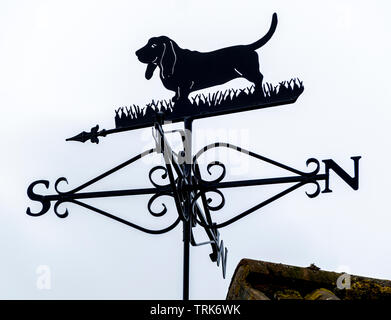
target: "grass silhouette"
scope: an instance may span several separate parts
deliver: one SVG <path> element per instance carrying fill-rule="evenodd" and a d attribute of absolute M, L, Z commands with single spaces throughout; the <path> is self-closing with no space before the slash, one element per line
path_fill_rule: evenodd
<path fill-rule="evenodd" d="M 287 101 L 295 101 L 304 89 L 303 83 L 298 79 L 292 79 L 289 81 L 284 81 L 275 86 L 269 83 L 263 84 L 263 93 L 254 90 L 254 86 L 247 87 L 243 89 L 229 89 L 207 94 L 198 94 L 193 97 L 189 97 L 189 104 L 177 106 L 170 100 L 165 100 L 153 101 L 142 108 L 137 105 L 123 107 L 116 109 L 115 122 L 117 128 L 140 125 L 147 123 L 152 123 L 155 121 L 157 112 L 162 111 L 166 120 L 172 120 L 203 113 L 212 113 L 218 111 L 232 110 L 237 108 L 239 112 L 241 107 L 250 106 L 259 106 Z"/>

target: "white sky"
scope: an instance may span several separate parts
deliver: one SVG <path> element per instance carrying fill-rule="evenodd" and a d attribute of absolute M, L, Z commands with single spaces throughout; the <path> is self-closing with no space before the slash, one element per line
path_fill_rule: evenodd
<path fill-rule="evenodd" d="M 268 29 L 273 11 L 278 13 L 279 23 L 272 39 L 258 52 L 265 81 L 274 83 L 296 77 L 304 81 L 305 93 L 292 105 L 198 121 L 194 122 L 195 149 L 217 140 L 235 143 L 303 171 L 308 158 L 333 159 L 351 174 L 353 169 L 352 156 L 360 155 L 360 191 L 354 191 L 334 174 L 331 178 L 332 193 L 310 199 L 304 194 L 313 187 L 304 187 L 220 232 L 228 250 L 227 279 L 222 279 L 221 270 L 209 260 L 209 247 L 191 248 L 190 298 L 195 299 L 224 299 L 236 265 L 243 257 L 301 266 L 314 263 L 325 270 L 345 271 L 366 276 L 391 279 L 389 180 L 390 134 L 389 87 L 391 22 L 388 17 L 391 7 L 388 1 L 182 1 L 47 1 L 1 0 L 0 5 L 0 149 L 2 153 L 0 160 L 0 298 L 55 299 L 180 299 L 182 292 L 182 254 L 181 227 L 163 236 L 147 235 L 76 206 L 69 205 L 70 216 L 60 220 L 51 210 L 39 219 L 25 215 L 26 207 L 40 208 L 25 196 L 28 185 L 39 178 L 51 181 L 50 194 L 57 177 L 68 177 L 69 185 L 61 185 L 63 191 L 75 187 L 153 145 L 149 128 L 102 138 L 100 144 L 65 142 L 66 138 L 97 125 L 107 129 L 114 127 L 114 109 L 125 105 L 146 103 L 153 99 L 170 98 L 173 94 L 165 89 L 156 75 L 148 82 L 144 77 L 145 67 L 133 54 L 152 36 L 167 35 L 184 48 L 207 51 L 233 45 L 250 43 L 260 38 Z M 99 207 L 116 212 L 132 221 L 152 227 L 174 215 L 158 219 L 151 217 L 145 208 L 149 197 L 89 201 Z M 225 192 L 228 204 L 215 216 L 218 220 L 246 209 L 281 189 L 277 187 L 261 187 Z M 150 186 L 147 175 L 152 162 L 142 162 L 95 186 L 95 190 Z M 248 160 L 221 153 L 232 169 L 227 179 L 270 177 L 285 173 Z M 38 290 L 36 269 L 41 265 L 48 265 L 51 271 L 51 290 Z M 224 87 L 242 87 L 248 84 L 245 80 L 235 80 Z"/>

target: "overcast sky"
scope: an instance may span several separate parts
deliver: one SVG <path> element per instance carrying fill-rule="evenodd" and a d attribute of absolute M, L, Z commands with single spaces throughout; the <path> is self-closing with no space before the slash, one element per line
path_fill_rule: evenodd
<path fill-rule="evenodd" d="M 102 129 L 114 128 L 114 110 L 118 107 L 172 97 L 172 92 L 166 90 L 156 74 L 149 82 L 144 77 L 145 67 L 133 54 L 153 36 L 167 35 L 182 47 L 200 51 L 209 51 L 233 45 L 250 43 L 260 38 L 269 28 L 273 12 L 277 12 L 279 21 L 274 37 L 258 52 L 265 81 L 275 84 L 298 76 L 305 84 L 304 93 L 295 104 L 274 108 L 194 121 L 195 151 L 208 143 L 219 141 L 230 142 L 301 170 L 306 170 L 305 162 L 308 158 L 333 159 L 349 173 L 353 175 L 353 162 L 349 157 L 360 155 L 360 190 L 354 191 L 335 174 L 331 175 L 332 192 L 310 200 L 304 192 L 313 190 L 311 185 L 302 188 L 229 227 L 221 229 L 221 237 L 228 249 L 227 276 L 224 281 L 219 268 L 209 260 L 210 247 L 191 248 L 190 298 L 195 299 L 224 299 L 235 268 L 242 257 L 306 267 L 313 263 L 325 270 L 341 271 L 372 277 L 391 279 L 391 249 L 389 189 L 390 129 L 390 1 L 226 1 L 107 1 L 43 1 L 1 0 L 0 5 L 0 151 L 0 299 L 180 299 L 182 294 L 182 232 L 180 226 L 168 234 L 157 236 L 147 235 L 114 221 L 71 204 L 61 206 L 71 212 L 66 219 L 59 219 L 51 209 L 46 215 L 34 218 L 25 214 L 27 206 L 36 211 L 41 206 L 27 199 L 26 190 L 31 182 L 44 178 L 52 182 L 48 191 L 37 187 L 37 192 L 53 193 L 56 179 L 63 176 L 70 182 L 59 187 L 64 191 L 73 188 L 154 145 L 150 128 L 101 138 L 100 144 L 65 142 L 66 138 L 99 124 Z M 165 226 L 176 217 L 172 200 L 166 198 L 169 212 L 164 218 L 153 218 L 145 208 L 150 197 L 138 196 L 87 202 L 148 227 Z M 214 214 L 217 221 L 241 212 L 279 191 L 286 186 L 272 186 L 225 191 L 227 203 L 223 210 Z M 229 152 L 220 152 L 209 157 L 223 159 L 230 167 L 226 180 L 280 176 L 286 173 Z M 148 159 L 121 171 L 89 190 L 103 190 L 151 186 L 147 174 L 158 159 Z M 50 269 L 50 289 L 40 289 L 36 280 Z M 238 78 L 222 87 L 242 88 L 250 84 Z M 197 231 L 200 241 L 204 235 Z"/>

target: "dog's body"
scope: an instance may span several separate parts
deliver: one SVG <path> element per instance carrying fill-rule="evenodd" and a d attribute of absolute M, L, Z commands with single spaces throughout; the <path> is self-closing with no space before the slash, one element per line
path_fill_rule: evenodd
<path fill-rule="evenodd" d="M 277 25 L 277 16 L 274 12 L 271 25 L 269 30 L 264 37 L 252 44 L 248 45 L 241 45 L 229 47 L 210 52 L 203 53 L 180 48 L 174 41 L 169 38 L 164 36 L 151 38 L 145 46 L 137 51 L 136 54 L 140 61 L 148 64 L 145 75 L 146 79 L 150 79 L 156 67 L 160 67 L 160 77 L 163 84 L 166 88 L 175 92 L 174 102 L 186 100 L 190 92 L 222 84 L 239 77 L 243 77 L 255 84 L 255 89 L 262 93 L 262 84 L 263 76 L 259 70 L 258 56 L 255 50 L 266 44 L 268 40 L 272 37 Z"/>

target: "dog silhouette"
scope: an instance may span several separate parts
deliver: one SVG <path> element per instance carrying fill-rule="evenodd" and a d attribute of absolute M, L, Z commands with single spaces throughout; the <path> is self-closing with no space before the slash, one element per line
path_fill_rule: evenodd
<path fill-rule="evenodd" d="M 260 39 L 252 44 L 232 46 L 209 52 L 199 52 L 181 48 L 173 40 L 166 36 L 154 37 L 150 39 L 145 46 L 136 51 L 136 55 L 140 62 L 147 64 L 145 75 L 147 80 L 151 79 L 156 68 L 159 67 L 160 71 L 160 78 L 165 88 L 175 92 L 173 102 L 188 102 L 188 96 L 191 92 L 225 83 L 236 78 L 242 77 L 255 84 L 255 91 L 263 95 L 262 84 L 263 76 L 259 69 L 259 63 L 258 56 L 255 50 L 266 44 L 271 38 L 276 30 L 277 22 L 277 14 L 273 13 L 271 25 L 267 33 Z"/>

